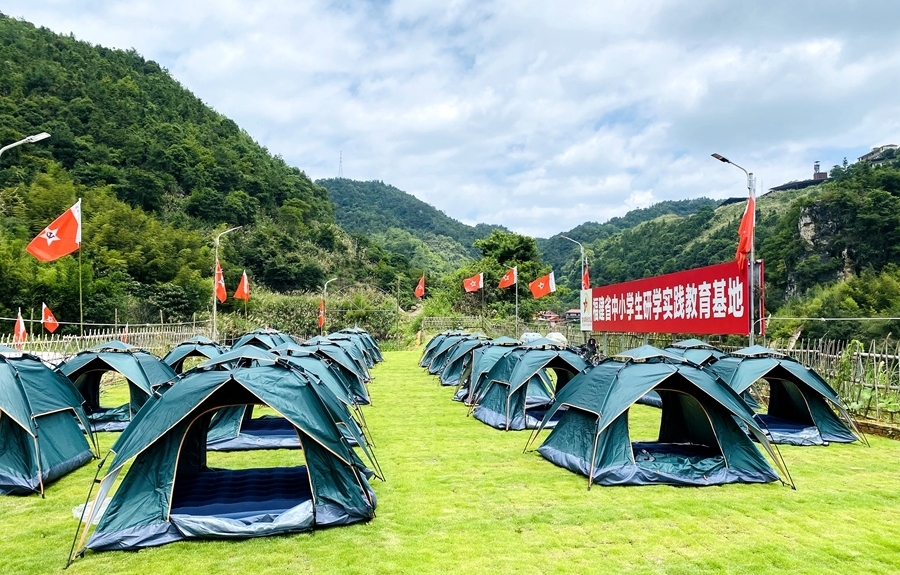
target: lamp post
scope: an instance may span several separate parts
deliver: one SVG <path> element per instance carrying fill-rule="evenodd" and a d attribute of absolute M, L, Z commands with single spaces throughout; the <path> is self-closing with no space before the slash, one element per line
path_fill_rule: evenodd
<path fill-rule="evenodd" d="M 750 301 L 749 305 L 750 317 L 750 322 L 749 345 L 754 345 L 754 340 L 756 320 L 755 315 L 755 214 L 754 216 L 754 225 L 751 229 L 750 245 L 751 251 L 750 255 L 749 278 L 749 285 Z M 724 163 L 730 164 L 741 170 L 746 175 L 748 194 L 748 199 L 754 197 L 754 193 L 755 181 L 752 173 L 721 155 L 713 152 L 712 157 Z"/>
<path fill-rule="evenodd" d="M 580 249 L 581 265 L 581 273 L 580 280 L 582 283 L 582 289 L 584 289 L 583 283 L 585 263 L 585 251 L 583 245 L 579 242 L 575 240 L 564 235 L 560 235 L 560 237 L 578 245 Z"/>
<path fill-rule="evenodd" d="M 49 138 L 50 134 L 46 132 L 42 132 L 37 134 L 29 136 L 23 139 L 13 143 L 0 148 L 0 157 L 6 151 L 12 148 L 28 143 L 33 143 Z"/>
<path fill-rule="evenodd" d="M 327 296 L 327 288 L 329 283 L 338 279 L 335 277 L 325 282 L 323 288 L 323 293 L 322 302 L 323 310 L 322 308 L 323 318 L 322 325 L 320 329 L 320 335 L 324 335 L 325 317 L 325 303 Z"/>
<path fill-rule="evenodd" d="M 214 267 L 213 282 L 213 306 L 212 310 L 213 330 L 212 339 L 217 342 L 218 341 L 217 326 L 217 317 L 216 278 L 215 269 Z M 241 228 L 243 226 L 236 226 L 219 233 L 215 238 L 214 246 L 215 254 L 215 262 L 218 263 L 218 251 L 220 242 L 220 238 L 224 235 Z"/>

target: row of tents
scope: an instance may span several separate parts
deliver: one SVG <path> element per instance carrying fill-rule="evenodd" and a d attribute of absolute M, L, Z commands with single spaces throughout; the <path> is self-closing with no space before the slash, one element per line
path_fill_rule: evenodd
<path fill-rule="evenodd" d="M 369 369 L 383 359 L 377 344 L 365 331 L 353 328 L 300 343 L 276 330 L 257 330 L 242 337 L 229 351 L 204 338 L 194 338 L 177 346 L 162 360 L 123 342 L 110 342 L 78 354 L 53 369 L 36 357 L 7 347 L 0 350 L 0 492 L 8 494 L 44 493 L 44 485 L 100 455 L 94 433 L 99 430 L 123 430 L 97 469 L 98 493 L 83 515 L 79 550 L 136 549 L 188 538 L 253 537 L 363 521 L 373 518 L 376 500 L 368 480 L 380 474 L 360 406 L 368 403 Z M 217 470 L 207 465 L 208 450 L 272 449 L 285 447 L 297 449 L 282 468 Z M 126 379 L 130 398 L 124 406 L 100 406 L 100 377 L 112 370 Z M 253 407 L 267 406 L 277 414 L 253 418 Z M 179 374 L 187 358 L 197 356 L 202 360 L 196 367 Z"/>
<path fill-rule="evenodd" d="M 781 481 L 793 484 L 775 444 L 813 445 L 864 440 L 834 389 L 818 373 L 788 356 L 758 345 L 727 354 L 699 340 L 686 340 L 661 349 L 647 345 L 618 354 L 593 365 L 578 350 L 544 338 L 524 343 L 507 337 L 491 339 L 477 332 L 449 331 L 434 335 L 425 347 L 419 364 L 444 385 L 457 387 L 453 399 L 467 404 L 469 414 L 488 425 L 502 430 L 532 430 L 526 448 L 534 444 L 543 430 L 551 430 L 536 451 L 551 462 L 589 478 L 589 485 L 703 485 Z M 659 433 L 655 441 L 631 441 L 628 412 L 636 402 L 661 408 Z"/>

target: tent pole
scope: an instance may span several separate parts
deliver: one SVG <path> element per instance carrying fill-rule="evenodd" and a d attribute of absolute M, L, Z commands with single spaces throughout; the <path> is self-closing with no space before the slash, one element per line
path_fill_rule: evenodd
<path fill-rule="evenodd" d="M 98 483 L 98 478 L 108 456 L 108 453 L 99 464 L 87 496 L 85 502 L 84 508 L 82 510 L 76 530 L 66 567 L 67 569 L 74 561 L 75 550 L 79 537 L 79 532 L 82 526 L 85 522 L 85 513 L 87 512 L 94 486 Z M 81 540 L 81 544 L 84 544 L 90 525 L 86 525 Z M 91 510 L 92 511 L 97 502 L 95 502 Z"/>
<path fill-rule="evenodd" d="M 597 421 L 597 431 L 595 432 L 595 436 L 590 465 L 589 469 L 588 482 L 588 490 L 590 491 L 592 486 L 593 480 L 593 473 L 600 432 L 600 419 L 598 416 Z M 630 436 L 629 441 L 630 443 Z"/>

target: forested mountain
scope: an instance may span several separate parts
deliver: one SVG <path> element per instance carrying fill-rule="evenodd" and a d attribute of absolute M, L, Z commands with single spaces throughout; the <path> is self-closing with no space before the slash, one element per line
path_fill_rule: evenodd
<path fill-rule="evenodd" d="M 319 290 L 325 278 L 340 269 L 343 283 L 364 282 L 394 290 L 397 278 L 418 275 L 403 257 L 390 254 L 371 241 L 350 238 L 335 224 L 333 207 L 324 188 L 253 141 L 250 135 L 186 90 L 162 68 L 133 51 L 110 50 L 0 15 L 0 143 L 10 143 L 39 132 L 50 132 L 49 139 L 11 149 L 0 158 L 0 315 L 8 317 L 19 307 L 32 309 L 43 301 L 68 318 L 76 317 L 78 261 L 73 255 L 49 264 L 40 264 L 24 252 L 23 246 L 53 219 L 83 197 L 83 247 L 81 251 L 86 321 L 110 322 L 116 309 L 122 321 L 139 321 L 165 311 L 167 317 L 182 318 L 206 309 L 211 296 L 212 239 L 227 227 L 243 225 L 242 231 L 228 235 L 220 251 L 227 285 L 233 286 L 245 267 L 253 283 L 278 291 Z"/>
<path fill-rule="evenodd" d="M 621 217 L 615 217 L 602 224 L 595 222 L 586 222 L 570 230 L 553 236 L 547 239 L 537 239 L 538 247 L 545 261 L 559 271 L 574 257 L 581 255 L 578 246 L 559 236 L 563 235 L 583 244 L 607 238 L 624 230 L 631 229 L 644 222 L 670 215 L 682 217 L 690 216 L 704 208 L 715 208 L 719 202 L 708 198 L 697 198 L 697 199 L 660 202 L 649 207 L 632 210 Z M 580 282 L 579 271 L 571 278 L 573 282 Z"/>
<path fill-rule="evenodd" d="M 502 226 L 482 224 L 473 227 L 463 224 L 410 194 L 379 181 L 357 181 L 343 178 L 317 180 L 317 184 L 327 189 L 329 197 L 336 207 L 335 216 L 339 225 L 348 232 L 365 235 L 383 244 L 386 249 L 408 258 L 412 265 L 440 274 L 446 273 L 477 257 L 477 251 L 473 246 L 475 241 L 489 236 L 493 230 L 506 230 Z"/>

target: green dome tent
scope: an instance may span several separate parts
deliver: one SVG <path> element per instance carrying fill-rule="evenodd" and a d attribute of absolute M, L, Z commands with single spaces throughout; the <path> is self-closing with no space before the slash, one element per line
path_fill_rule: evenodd
<path fill-rule="evenodd" d="M 567 408 L 538 451 L 542 456 L 559 466 L 588 477 L 589 484 L 612 485 L 642 485 L 657 484 L 700 486 L 733 483 L 761 483 L 777 481 L 780 477 L 750 439 L 748 432 L 758 441 L 786 477 L 786 469 L 753 419 L 753 413 L 727 384 L 681 358 L 648 345 L 622 353 L 576 376 L 556 395 L 556 400 L 529 441 L 529 446 L 558 411 Z M 663 399 L 660 429 L 656 441 L 631 442 L 628 419 L 629 408 L 648 391 L 656 391 Z"/>
<path fill-rule="evenodd" d="M 289 335 L 275 329 L 267 328 L 258 328 L 240 336 L 231 347 L 231 349 L 236 349 L 247 345 L 257 347 L 261 349 L 269 349 L 284 344 L 295 343 L 294 339 Z"/>
<path fill-rule="evenodd" d="M 137 549 L 185 539 L 244 538 L 305 531 L 321 527 L 349 524 L 373 519 L 376 502 L 367 478 L 371 473 L 353 449 L 343 439 L 341 430 L 332 417 L 342 409 L 332 396 L 302 377 L 283 359 L 266 365 L 230 368 L 195 368 L 171 384 L 165 392 L 153 396 L 111 448 L 114 458 L 84 519 L 83 526 L 99 521 L 92 534 L 86 526 L 80 539 L 85 548 L 99 551 Z M 261 404 L 271 407 L 294 425 L 303 449 L 291 452 L 297 459 L 296 466 L 259 469 L 213 469 L 206 466 L 206 430 L 215 411 L 229 405 Z M 130 462 L 129 468 L 105 510 L 99 505 L 112 491 L 118 476 Z M 362 452 L 371 458 L 368 448 L 361 443 Z"/>
<path fill-rule="evenodd" d="M 340 329 L 338 333 L 344 334 L 348 334 L 352 336 L 358 337 L 365 351 L 373 360 L 375 364 L 379 363 L 383 361 L 383 357 L 379 346 L 375 339 L 366 331 L 358 327 L 348 328 Z"/>
<path fill-rule="evenodd" d="M 347 411 L 338 415 L 335 419 L 338 423 L 349 413 L 353 419 L 351 423 L 358 434 L 362 434 L 365 429 L 363 418 L 350 383 L 345 380 L 342 372 L 337 369 L 335 364 L 320 356 L 311 349 L 292 344 L 266 351 L 249 345 L 232 350 L 202 363 L 199 367 L 204 368 L 227 365 L 244 367 L 273 363 L 282 357 L 303 376 L 313 382 L 325 387 Z M 256 405 L 235 405 L 220 409 L 212 419 L 207 436 L 207 449 L 213 451 L 233 451 L 286 448 L 300 448 L 300 443 L 293 425 L 283 417 L 267 415 L 257 418 L 252 417 Z M 348 431 L 343 434 L 351 446 L 356 444 L 355 435 Z"/>
<path fill-rule="evenodd" d="M 456 342 L 464 336 L 470 333 L 463 330 L 448 330 L 437 334 L 429 340 L 424 349 L 419 363 L 420 367 L 427 368 L 430 364 L 435 354 L 445 341 L 449 338 Z"/>
<path fill-rule="evenodd" d="M 83 465 L 94 456 L 79 425 L 89 430 L 90 423 L 81 406 L 81 399 L 70 381 L 41 362 L 39 358 L 0 345 L 0 494 L 15 494 L 44 493 L 45 485 Z"/>
<path fill-rule="evenodd" d="M 519 345 L 519 341 L 504 337 L 491 340 L 490 345 L 475 348 L 472 352 L 472 360 L 461 375 L 457 389 L 452 399 L 456 401 L 460 401 L 470 406 L 474 403 L 473 391 L 482 387 L 484 378 L 499 360 Z"/>
<path fill-rule="evenodd" d="M 184 361 L 190 357 L 201 357 L 209 359 L 222 354 L 226 350 L 222 346 L 207 337 L 198 335 L 182 342 L 177 345 L 164 356 L 162 361 L 168 365 L 177 373 L 182 373 Z"/>
<path fill-rule="evenodd" d="M 564 387 L 570 379 L 588 366 L 587 362 L 578 354 L 550 340 L 543 338 L 519 346 L 499 360 L 482 380 L 483 384 L 471 392 L 474 399 L 472 413 L 476 419 L 497 429 L 510 430 L 532 429 L 539 424 L 547 407 L 553 402 L 554 394 Z M 551 369 L 556 376 L 555 386 L 550 376 Z"/>
<path fill-rule="evenodd" d="M 836 392 L 818 373 L 792 358 L 768 348 L 757 345 L 739 350 L 713 363 L 708 368 L 730 385 L 736 392 L 745 396 L 758 380 L 765 380 L 769 387 L 768 405 L 765 413 L 755 413 L 755 419 L 773 443 L 799 445 L 822 445 L 832 442 L 847 443 L 857 441 L 860 434 Z"/>
<path fill-rule="evenodd" d="M 124 429 L 157 387 L 178 376 L 170 367 L 148 352 L 144 350 L 117 340 L 113 340 L 93 347 L 77 354 L 60 365 L 57 369 L 70 379 L 84 399 L 84 405 L 94 431 L 120 431 Z M 100 384 L 103 374 L 111 371 L 118 372 L 127 380 L 130 398 L 129 403 L 117 407 L 109 408 L 100 405 Z"/>

